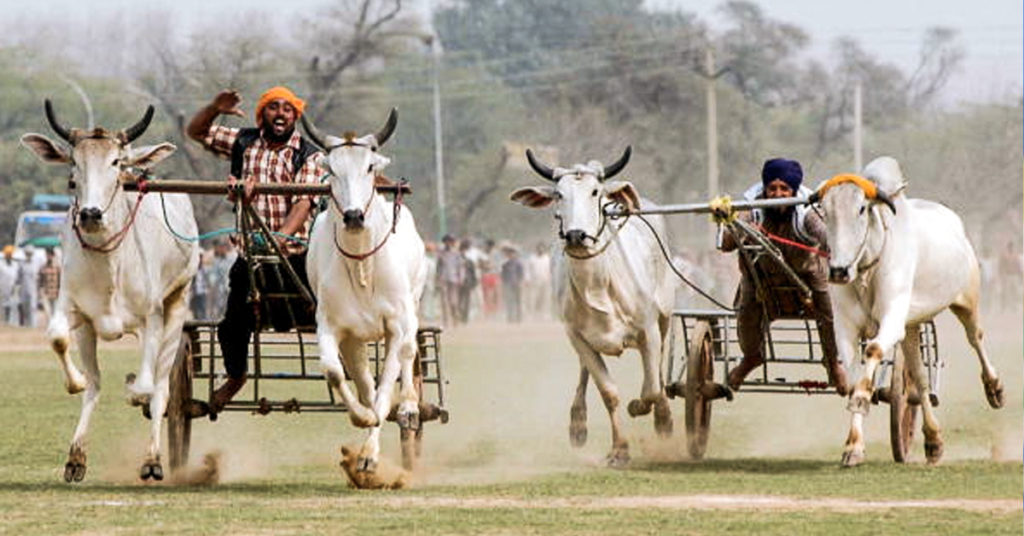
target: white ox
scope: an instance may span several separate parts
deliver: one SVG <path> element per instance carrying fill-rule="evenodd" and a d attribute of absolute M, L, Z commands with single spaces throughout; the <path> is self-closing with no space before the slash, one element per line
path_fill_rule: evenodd
<path fill-rule="evenodd" d="M 59 295 L 46 333 L 62 364 L 67 391 L 72 394 L 85 390 L 80 417 L 72 440 L 63 478 L 69 482 L 83 480 L 86 469 L 85 441 L 91 415 L 100 395 L 100 372 L 96 353 L 97 337 L 113 341 L 130 332 L 139 338 L 143 356 L 136 379 L 129 387 L 133 404 L 148 404 L 150 416 L 163 416 L 168 398 L 170 373 L 182 335 L 191 281 L 198 268 L 198 245 L 175 239 L 166 227 L 160 199 L 154 196 L 141 197 L 123 192 L 121 181 L 129 167 L 148 168 L 173 153 L 175 146 L 167 143 L 133 149 L 129 144 L 146 130 L 154 112 L 151 105 L 140 122 L 122 131 L 67 129 L 56 119 L 49 101 L 44 102 L 49 126 L 72 147 L 69 153 L 41 134 L 26 134 L 20 140 L 44 162 L 70 165 L 75 202 L 62 235 L 63 259 Z M 198 234 L 190 200 L 185 194 L 166 194 L 164 199 L 167 223 L 180 233 Z M 161 418 L 150 420 L 150 442 L 139 476 L 159 480 L 164 477 L 160 460 Z M 76 368 L 69 356 L 70 332 L 75 331 L 84 374 Z"/>
<path fill-rule="evenodd" d="M 631 416 L 645 415 L 654 409 L 654 427 L 661 436 L 669 436 L 672 431 L 671 413 L 660 370 L 673 300 L 675 286 L 653 236 L 636 218 L 612 221 L 604 209 L 614 204 L 630 208 L 651 206 L 648 201 L 642 201 L 631 182 L 608 180 L 624 169 L 632 150 L 628 147 L 619 160 L 607 167 L 594 160 L 568 168 L 552 168 L 536 160 L 531 150 L 526 153 L 532 168 L 541 176 L 553 182 L 554 186 L 520 188 L 511 194 L 511 199 L 533 209 L 555 204 L 555 217 L 559 222 L 559 235 L 564 241 L 563 255 L 555 255 L 553 279 L 567 334 L 580 362 L 580 378 L 570 413 L 570 441 L 577 448 L 585 443 L 587 434 L 585 393 L 589 376 L 593 376 L 611 420 L 612 447 L 607 459 L 609 466 L 620 467 L 629 462 L 628 443 L 622 432 L 617 409 L 620 401 L 618 391 L 609 374 L 602 355 L 620 356 L 626 348 L 638 349 L 642 357 L 643 381 L 640 399 L 631 400 L 627 408 Z M 649 218 L 660 233 L 663 229 L 662 218 Z"/>
<path fill-rule="evenodd" d="M 426 281 L 427 270 L 424 245 L 407 206 L 390 202 L 375 189 L 375 178 L 390 161 L 377 152 L 396 128 L 397 114 L 393 109 L 385 126 L 379 133 L 357 137 L 350 132 L 342 138 L 322 135 L 303 118 L 303 123 L 313 141 L 328 151 L 330 207 L 317 217 L 310 239 L 307 268 L 311 288 L 317 299 L 316 322 L 321 364 L 330 383 L 347 406 L 353 425 L 371 429 L 356 459 L 354 484 L 370 487 L 379 459 L 379 438 L 381 425 L 390 413 L 396 379 L 401 378 L 397 419 L 402 428 L 416 430 L 419 426 L 419 397 L 413 376 L 414 357 L 417 351 L 418 306 Z M 376 387 L 365 353 L 366 344 L 384 338 L 384 365 Z M 351 375 L 359 393 L 353 394 L 346 382 L 346 372 Z M 339 360 L 339 347 L 344 364 Z"/>
<path fill-rule="evenodd" d="M 884 356 L 894 356 L 896 344 L 901 343 L 906 368 L 912 381 L 908 387 L 922 402 L 926 458 L 929 463 L 937 463 L 942 455 L 940 428 L 929 401 L 929 381 L 924 369 L 918 343 L 918 326 L 948 307 L 963 325 L 968 341 L 978 356 L 982 369 L 982 379 L 989 404 L 996 409 L 1003 405 L 1003 387 L 983 348 L 978 308 L 980 285 L 979 264 L 958 216 L 949 209 L 932 201 L 906 198 L 902 191 L 906 185 L 897 160 L 881 156 L 865 166 L 864 177 L 843 174 L 823 184 L 811 198 L 820 200 L 825 213 L 830 249 L 830 281 L 835 284 L 831 291 L 835 320 L 835 334 L 841 361 L 851 363 L 861 337 L 868 339 L 863 359 L 866 365 L 850 399 L 851 426 L 842 457 L 843 466 L 855 466 L 864 460 L 863 419 L 869 408 L 874 374 Z"/>

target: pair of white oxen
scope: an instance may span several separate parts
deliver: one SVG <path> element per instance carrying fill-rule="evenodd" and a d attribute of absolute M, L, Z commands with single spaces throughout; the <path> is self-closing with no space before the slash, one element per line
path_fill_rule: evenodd
<path fill-rule="evenodd" d="M 45 115 L 53 131 L 71 146 L 69 152 L 40 134 L 26 134 L 21 141 L 45 162 L 71 166 L 75 201 L 64 237 L 64 276 L 48 335 L 64 369 L 68 393 L 86 392 L 63 476 L 70 482 L 84 479 L 86 467 L 85 436 L 101 385 L 96 350 L 97 336 L 110 341 L 132 332 L 140 336 L 143 357 L 135 382 L 129 387 L 133 404 L 148 404 L 150 416 L 165 413 L 170 375 L 186 315 L 189 287 L 198 265 L 198 246 L 174 238 L 166 226 L 194 235 L 197 227 L 187 195 L 165 194 L 166 218 L 157 199 L 123 193 L 119 183 L 130 168 L 149 168 L 176 150 L 170 143 L 134 148 L 129 144 L 145 131 L 154 113 L 151 106 L 139 123 L 121 131 L 66 129 L 46 101 Z M 312 289 L 318 300 L 316 319 L 321 359 L 327 378 L 349 408 L 352 423 L 370 430 L 355 463 L 357 472 L 372 474 L 378 462 L 380 426 L 391 407 L 395 382 L 401 378 L 397 416 L 400 426 L 418 427 L 418 397 L 412 375 L 418 324 L 416 310 L 426 279 L 423 244 L 408 208 L 395 206 L 374 190 L 373 179 L 390 161 L 376 151 L 395 130 L 397 116 L 393 110 L 383 131 L 365 136 L 326 137 L 307 124 L 311 139 L 327 151 L 333 207 L 319 216 L 311 237 L 307 265 Z M 865 353 L 866 369 L 851 398 L 852 423 L 842 462 L 851 466 L 863 459 L 862 419 L 869 401 L 873 370 L 911 328 L 948 307 L 958 315 L 983 366 L 982 379 L 991 406 L 1002 406 L 1002 386 L 981 345 L 978 323 L 979 266 L 956 215 L 938 204 L 903 198 L 900 168 L 892 158 L 879 158 L 864 170 L 878 190 L 852 182 L 831 185 L 821 198 L 827 217 L 833 275 L 843 285 L 834 290 L 837 338 L 843 363 L 852 362 L 860 336 L 872 337 Z M 672 433 L 671 414 L 659 371 L 675 288 L 653 238 L 635 219 L 610 220 L 605 209 L 609 202 L 632 208 L 647 206 L 630 182 L 609 180 L 627 165 L 630 149 L 607 169 L 595 161 L 566 168 L 550 168 L 526 152 L 532 168 L 554 186 L 520 188 L 511 199 L 532 208 L 554 205 L 565 255 L 557 258 L 555 282 L 567 333 L 582 365 L 571 413 L 570 439 L 575 446 L 587 441 L 585 393 L 591 374 L 609 413 L 614 438 L 608 464 L 623 466 L 630 458 L 617 411 L 619 396 L 601 355 L 620 355 L 626 347 L 640 350 L 644 375 L 641 397 L 628 405 L 631 416 L 654 412 L 657 433 Z M 162 419 L 154 419 L 140 478 L 163 479 L 159 453 Z M 928 404 L 922 404 L 928 461 L 937 461 L 942 452 L 939 426 Z M 383 339 L 386 347 L 383 373 L 376 387 L 364 356 L 365 342 Z M 922 400 L 928 400 L 928 385 L 918 354 L 903 345 Z M 68 352 L 73 329 L 77 336 L 84 376 L 73 364 Z M 357 393 L 346 384 L 346 370 L 352 374 Z M 655 230 L 663 231 L 661 218 L 653 218 Z M 892 211 L 878 208 L 883 200 Z"/>
<path fill-rule="evenodd" d="M 884 356 L 892 356 L 900 343 L 912 383 L 921 400 L 929 400 L 929 385 L 917 340 L 918 326 L 948 307 L 958 317 L 981 364 L 983 385 L 989 404 L 995 408 L 1003 406 L 1003 387 L 982 345 L 978 311 L 980 287 L 979 264 L 958 216 L 938 203 L 904 197 L 905 181 L 896 159 L 881 156 L 866 166 L 864 176 L 840 175 L 824 183 L 808 200 L 822 205 L 827 226 L 836 342 L 842 364 L 852 364 L 862 337 L 867 339 L 863 373 L 850 397 L 851 425 L 842 456 L 843 466 L 855 466 L 864 460 L 863 419 L 870 405 L 873 376 Z M 620 159 L 606 168 L 594 161 L 568 168 L 548 167 L 527 151 L 529 163 L 537 173 L 555 184 L 549 186 L 520 188 L 513 193 L 511 199 L 534 209 L 554 205 L 564 254 L 555 257 L 557 266 L 555 280 L 568 336 L 581 361 L 580 379 L 570 414 L 570 440 L 577 446 L 586 440 L 585 388 L 592 375 L 611 419 L 612 443 L 608 463 L 616 467 L 629 462 L 628 443 L 623 435 L 617 411 L 620 400 L 617 388 L 610 378 L 602 355 L 620 355 L 627 346 L 640 350 L 644 377 L 640 396 L 626 406 L 632 417 L 654 412 L 654 428 L 661 435 L 672 433 L 672 419 L 659 371 L 669 325 L 674 286 L 655 237 L 634 218 L 612 220 L 605 209 L 608 202 L 630 209 L 651 207 L 629 182 L 609 180 L 624 168 L 630 154 L 629 147 Z M 926 461 L 938 463 L 943 447 L 939 424 L 929 403 L 923 404 Z M 650 218 L 652 231 L 663 232 L 662 219 Z"/>
<path fill-rule="evenodd" d="M 47 100 L 45 113 L 52 130 L 71 147 L 69 151 L 41 134 L 25 134 L 21 142 L 46 163 L 70 165 L 75 199 L 62 240 L 64 251 L 62 286 L 47 334 L 61 361 L 69 394 L 84 391 L 82 410 L 71 444 L 63 478 L 69 482 L 83 480 L 86 469 L 85 437 L 100 390 L 100 372 L 96 352 L 97 337 L 112 341 L 130 332 L 139 336 L 143 356 L 137 376 L 129 386 L 131 404 L 148 405 L 149 415 L 164 415 L 169 395 L 169 377 L 182 335 L 191 283 L 198 266 L 198 244 L 174 238 L 168 227 L 180 234 L 196 236 L 197 227 L 189 199 L 185 194 L 137 195 L 124 193 L 120 182 L 135 169 L 149 168 L 176 150 L 170 143 L 134 148 L 129 144 L 147 129 L 154 110 L 150 107 L 140 122 L 121 131 L 69 129 L 60 124 Z M 427 275 L 423 243 L 406 206 L 395 206 L 374 190 L 374 177 L 390 160 L 376 151 L 395 130 L 398 114 L 393 110 L 381 132 L 360 137 L 322 136 L 308 124 L 311 139 L 328 151 L 332 208 L 318 216 L 310 239 L 307 268 L 312 289 L 317 298 L 317 333 L 324 372 L 347 406 L 353 423 L 370 431 L 353 465 L 371 484 L 379 456 L 379 428 L 391 410 L 395 381 L 401 376 L 397 419 L 401 427 L 418 428 L 419 398 L 413 380 L 413 365 L 417 347 L 417 307 Z M 152 419 L 150 441 L 139 476 L 143 479 L 163 480 L 160 449 L 162 419 Z M 384 369 L 377 387 L 364 355 L 367 341 L 385 340 Z M 71 361 L 69 353 L 71 331 L 76 333 L 84 375 Z M 353 375 L 355 394 L 346 382 L 345 371 Z"/>

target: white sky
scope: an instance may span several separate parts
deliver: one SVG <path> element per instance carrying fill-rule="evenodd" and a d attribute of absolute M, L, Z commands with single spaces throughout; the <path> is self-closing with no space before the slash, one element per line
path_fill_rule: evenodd
<path fill-rule="evenodd" d="M 1024 85 L 1024 1 L 1011 0 L 761 0 L 761 5 L 769 17 L 784 20 L 802 28 L 811 35 L 810 55 L 827 61 L 832 41 L 842 35 L 856 36 L 865 49 L 908 70 L 915 65 L 920 42 L 926 28 L 940 24 L 958 29 L 967 54 L 961 71 L 952 80 L 946 95 L 947 101 L 1003 99 L 1017 95 Z M 0 0 L 0 6 L 8 23 L 39 20 L 48 17 L 79 30 L 90 23 L 107 21 L 114 14 L 130 15 L 144 9 L 159 9 L 173 13 L 173 20 L 185 30 L 196 23 L 220 20 L 231 25 L 234 12 L 252 10 L 292 14 L 301 10 L 309 13 L 333 0 L 91 0 Z M 716 8 L 723 0 L 647 0 L 648 5 L 659 8 L 679 8 L 696 14 L 714 27 L 722 26 Z M 410 8 L 425 14 L 432 0 L 405 0 Z"/>

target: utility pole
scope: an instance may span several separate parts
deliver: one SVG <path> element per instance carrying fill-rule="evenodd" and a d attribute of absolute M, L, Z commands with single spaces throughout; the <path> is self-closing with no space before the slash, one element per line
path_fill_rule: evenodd
<path fill-rule="evenodd" d="M 447 232 L 445 189 L 443 158 L 443 132 L 441 118 L 441 105 L 439 76 L 441 53 L 441 47 L 438 36 L 434 35 L 430 41 L 433 64 L 432 82 L 433 88 L 433 112 L 437 193 L 438 225 L 439 235 L 444 236 Z"/>
<path fill-rule="evenodd" d="M 719 177 L 717 131 L 717 107 L 715 82 L 718 75 L 715 71 L 715 63 L 713 49 L 709 46 L 705 48 L 704 63 L 704 72 L 706 96 L 708 173 L 707 180 L 709 198 L 717 196 L 719 191 Z"/>
<path fill-rule="evenodd" d="M 860 173 L 862 168 L 862 84 L 860 80 L 855 83 L 854 94 L 854 128 L 853 132 L 854 142 L 854 169 L 856 173 Z"/>

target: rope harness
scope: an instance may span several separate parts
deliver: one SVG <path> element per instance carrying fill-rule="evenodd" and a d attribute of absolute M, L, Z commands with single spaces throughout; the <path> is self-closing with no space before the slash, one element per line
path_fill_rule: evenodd
<path fill-rule="evenodd" d="M 347 258 L 359 261 L 361 261 L 372 256 L 382 248 L 391 236 L 396 233 L 397 225 L 402 204 L 403 198 L 403 187 L 407 181 L 402 179 L 396 192 L 393 207 L 392 222 L 390 230 L 376 246 L 367 252 L 358 254 L 350 253 L 343 248 L 338 241 L 337 234 L 337 226 L 336 221 L 333 228 L 333 236 L 334 244 L 338 252 Z M 377 195 L 376 189 L 372 187 L 370 196 L 363 210 L 364 216 L 369 213 L 369 210 L 373 201 Z M 332 202 L 340 215 L 344 213 L 333 195 L 330 195 Z"/>
<path fill-rule="evenodd" d="M 129 230 L 135 221 L 143 196 L 147 193 L 146 182 L 146 174 L 136 177 L 139 187 L 135 204 L 132 208 L 127 222 L 121 230 L 111 236 L 101 244 L 95 245 L 88 243 L 83 235 L 78 222 L 78 216 L 80 208 L 79 199 L 75 195 L 71 213 L 72 226 L 80 246 L 85 250 L 105 254 L 111 253 L 121 245 Z M 119 185 L 114 189 L 106 205 L 101 211 L 101 216 L 107 213 L 114 202 L 117 193 L 120 188 L 120 180 Z M 122 170 L 122 174 L 129 174 L 126 170 Z"/>
<path fill-rule="evenodd" d="M 615 228 L 614 232 L 605 243 L 596 251 L 580 255 L 572 253 L 563 246 L 563 252 L 570 257 L 579 260 L 585 260 L 593 258 L 603 253 L 614 240 L 618 234 L 628 221 L 629 214 L 626 214 L 625 219 L 622 224 Z M 609 219 L 618 219 L 624 216 L 619 215 L 613 216 L 609 216 L 606 209 L 610 206 L 617 203 L 614 201 L 609 201 L 598 208 L 601 220 L 601 224 L 595 236 L 584 236 L 597 244 L 607 225 Z M 559 223 L 559 238 L 564 241 L 566 237 L 564 230 L 564 223 L 562 218 L 557 212 L 555 216 Z"/>

